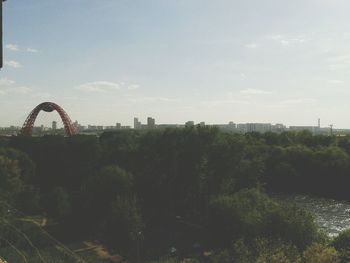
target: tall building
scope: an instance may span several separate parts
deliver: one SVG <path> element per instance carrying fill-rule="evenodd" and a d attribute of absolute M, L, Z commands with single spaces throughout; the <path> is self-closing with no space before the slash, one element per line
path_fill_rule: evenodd
<path fill-rule="evenodd" d="M 256 132 L 263 133 L 271 131 L 272 125 L 269 123 L 247 123 L 246 126 L 246 132 Z"/>
<path fill-rule="evenodd" d="M 134 120 L 134 129 L 141 129 L 142 124 L 141 123 L 138 119 L 138 118 L 135 117 Z"/>
<path fill-rule="evenodd" d="M 234 122 L 230 121 L 228 125 L 228 129 L 232 130 L 236 129 L 236 124 Z"/>
<path fill-rule="evenodd" d="M 54 121 L 52 123 L 52 130 L 57 130 L 57 123 L 58 122 Z"/>
<path fill-rule="evenodd" d="M 152 129 L 155 128 L 155 119 L 151 117 L 148 117 L 147 120 L 147 127 L 148 129 Z"/>

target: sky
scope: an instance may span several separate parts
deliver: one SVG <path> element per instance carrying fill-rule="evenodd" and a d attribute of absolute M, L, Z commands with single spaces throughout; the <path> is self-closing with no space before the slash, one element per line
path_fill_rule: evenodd
<path fill-rule="evenodd" d="M 77 120 L 83 125 L 114 125 L 117 121 L 125 125 L 132 125 L 134 116 L 145 123 L 148 116 L 154 117 L 157 123 L 183 123 L 190 121 L 223 124 L 232 121 L 236 123 L 256 122 L 273 123 L 283 123 L 287 125 L 317 125 L 317 119 L 321 117 L 321 127 L 333 124 L 335 128 L 350 128 L 350 90 L 348 86 L 350 79 L 350 1 L 345 0 L 148 0 L 7 0 L 4 4 L 4 67 L 0 72 L 0 126 L 16 125 L 21 126 L 32 109 L 41 102 L 52 101 L 64 108 L 73 121 Z M 49 125 L 54 120 L 59 120 L 58 114 L 41 112 L 35 125 Z"/>

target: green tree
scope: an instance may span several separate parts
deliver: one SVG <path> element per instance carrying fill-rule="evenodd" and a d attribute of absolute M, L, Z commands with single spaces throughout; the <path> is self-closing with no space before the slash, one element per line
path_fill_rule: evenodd
<path fill-rule="evenodd" d="M 18 165 L 18 161 L 16 160 L 12 160 L 4 156 L 0 156 L 0 198 L 1 198 L 7 201 L 14 201 L 15 197 L 22 191 L 23 187 L 23 183 L 21 179 L 20 169 Z"/>

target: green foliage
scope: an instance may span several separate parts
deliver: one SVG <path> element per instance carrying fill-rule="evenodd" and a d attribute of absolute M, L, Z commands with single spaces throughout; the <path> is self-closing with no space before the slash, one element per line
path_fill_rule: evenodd
<path fill-rule="evenodd" d="M 282 204 L 274 209 L 267 215 L 265 219 L 264 230 L 266 231 L 266 235 L 275 236 L 292 243 L 300 249 L 303 249 L 307 246 L 313 242 L 318 241 L 324 240 L 324 236 L 319 231 L 313 219 L 312 215 L 305 211 L 301 209 L 291 205 L 286 204 Z"/>
<path fill-rule="evenodd" d="M 0 198 L 7 201 L 14 201 L 16 195 L 20 193 L 21 192 L 23 187 L 23 183 L 21 179 L 20 169 L 18 165 L 18 161 L 16 160 L 9 159 L 8 157 L 0 155 Z"/>
<path fill-rule="evenodd" d="M 124 195 L 122 196 L 130 195 L 133 185 L 133 179 L 132 175 L 124 170 L 117 166 L 106 166 L 101 169 L 94 177 L 93 176 L 88 184 L 89 191 L 94 197 L 100 199 L 98 200 L 108 201 L 119 195 Z"/>
<path fill-rule="evenodd" d="M 314 243 L 316 244 L 313 244 L 304 251 L 303 256 L 303 261 L 306 263 L 341 263 L 339 254 L 333 247 L 329 247 L 325 245 Z"/>
<path fill-rule="evenodd" d="M 15 202 L 16 207 L 21 211 L 28 214 L 35 214 L 40 212 L 41 210 L 40 199 L 40 195 L 39 190 L 31 185 L 25 185 L 22 190 L 17 196 Z"/>
<path fill-rule="evenodd" d="M 34 162 L 30 159 L 28 155 L 21 151 L 11 148 L 0 148 L 0 155 L 5 156 L 10 159 L 12 160 L 16 160 L 20 169 L 21 173 L 21 179 L 26 183 L 33 183 L 35 180 L 35 166 Z"/>
<path fill-rule="evenodd" d="M 181 260 L 177 259 L 179 258 L 171 257 L 165 257 L 161 259 L 156 261 L 152 261 L 152 263 L 180 263 L 178 262 L 187 263 L 198 263 L 201 262 L 197 260 L 192 258 L 188 258 Z"/>
<path fill-rule="evenodd" d="M 333 240 L 332 244 L 337 250 L 346 249 L 350 249 L 350 229 L 349 229 L 342 232 Z"/>
<path fill-rule="evenodd" d="M 47 195 L 45 203 L 46 209 L 50 216 L 55 218 L 59 220 L 61 220 L 65 219 L 71 215 L 72 211 L 72 206 L 69 194 L 68 194 L 64 188 L 60 187 L 56 187 L 51 193 Z"/>
<path fill-rule="evenodd" d="M 84 197 L 85 201 L 86 216 L 90 216 L 88 220 L 95 223 L 101 220 L 109 214 L 110 212 L 111 203 L 119 196 L 128 197 L 132 195 L 133 183 L 133 176 L 129 173 L 117 166 L 113 165 L 104 167 L 87 181 L 84 193 L 85 193 Z"/>
<path fill-rule="evenodd" d="M 300 263 L 301 259 L 299 251 L 293 246 L 280 240 L 273 240 L 261 238 L 256 239 L 248 240 L 240 239 L 232 243 L 232 245 L 228 248 L 211 257 L 210 263 L 248 263 L 252 262 L 263 263 Z"/>
<path fill-rule="evenodd" d="M 311 215 L 293 206 L 282 206 L 272 201 L 269 197 L 255 189 L 246 189 L 240 191 L 233 195 L 221 195 L 211 201 L 209 216 L 210 224 L 209 228 L 212 234 L 212 238 L 218 242 L 224 244 L 239 237 L 249 237 L 262 236 L 278 238 L 288 241 L 300 248 L 304 248 L 312 242 L 320 240 L 322 236 L 318 231 Z"/>
<path fill-rule="evenodd" d="M 220 242 L 227 243 L 238 237 L 259 235 L 262 233 L 265 219 L 271 209 L 277 205 L 264 194 L 254 189 L 244 189 L 233 195 L 222 195 L 215 198 L 210 202 L 210 210 L 209 215 L 210 225 L 209 227 L 212 233 L 214 239 Z"/>
<path fill-rule="evenodd" d="M 350 229 L 349 229 L 340 233 L 331 243 L 331 244 L 339 253 L 341 258 L 341 262 L 350 262 Z"/>
<path fill-rule="evenodd" d="M 117 243 L 120 247 L 126 248 L 134 245 L 138 242 L 142 242 L 144 233 L 143 232 L 144 227 L 140 213 L 140 212 L 137 206 L 136 199 L 134 198 L 117 197 L 111 204 L 111 212 L 110 216 L 106 222 L 105 230 L 105 234 L 108 239 L 115 244 Z"/>
<path fill-rule="evenodd" d="M 26 213 L 44 212 L 57 219 L 65 230 L 101 238 L 115 245 L 126 246 L 133 252 L 141 232 L 146 244 L 172 244 L 181 232 L 188 241 L 193 239 L 209 246 L 215 246 L 220 252 L 216 253 L 216 262 L 298 262 L 298 258 L 287 253 L 288 249 L 302 251 L 313 242 L 318 242 L 322 239 L 310 215 L 294 207 L 279 204 L 271 200 L 265 192 L 304 193 L 350 199 L 348 188 L 350 181 L 350 137 L 313 136 L 310 132 L 253 133 L 243 135 L 220 132 L 217 128 L 199 126 L 182 129 L 170 129 L 150 131 L 134 131 L 106 132 L 98 138 L 94 136 L 76 136 L 69 138 L 58 136 L 47 136 L 38 138 L 14 137 L 1 144 L 11 148 L 0 147 L 0 199 L 10 203 Z M 327 257 L 334 254 L 327 247 L 320 249 L 313 247 L 305 254 L 304 261 L 308 258 Z M 346 233 L 334 241 L 334 245 L 343 255 L 346 238 Z M 187 252 L 190 242 L 176 247 Z M 157 231 L 162 232 L 158 241 L 151 240 Z M 281 241 L 281 246 L 272 243 L 275 239 Z M 180 223 L 176 218 L 182 218 L 184 222 Z"/>

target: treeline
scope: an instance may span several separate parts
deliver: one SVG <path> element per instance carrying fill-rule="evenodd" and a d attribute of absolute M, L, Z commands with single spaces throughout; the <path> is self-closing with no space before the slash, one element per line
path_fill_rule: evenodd
<path fill-rule="evenodd" d="M 91 136 L 76 136 L 69 138 L 58 136 L 32 137 L 14 137 L 0 141 L 0 198 L 28 214 L 44 213 L 60 222 L 62 238 L 67 234 L 82 238 L 97 238 L 133 258 L 156 258 L 160 255 L 171 254 L 182 256 L 193 255 L 201 261 L 216 262 L 296 262 L 347 262 L 347 242 L 343 242 L 341 248 L 335 249 L 327 242 L 327 238 L 319 232 L 310 215 L 292 206 L 281 205 L 269 197 L 267 193 L 306 193 L 350 200 L 350 194 L 346 187 L 350 182 L 350 137 L 315 136 L 306 131 L 298 133 L 286 132 L 281 134 L 269 133 L 250 133 L 243 135 L 220 132 L 217 128 L 201 127 L 190 127 L 183 129 L 169 129 L 161 131 L 138 132 L 134 131 L 106 132 L 99 137 Z M 333 261 L 310 261 L 312 257 L 329 257 Z"/>

